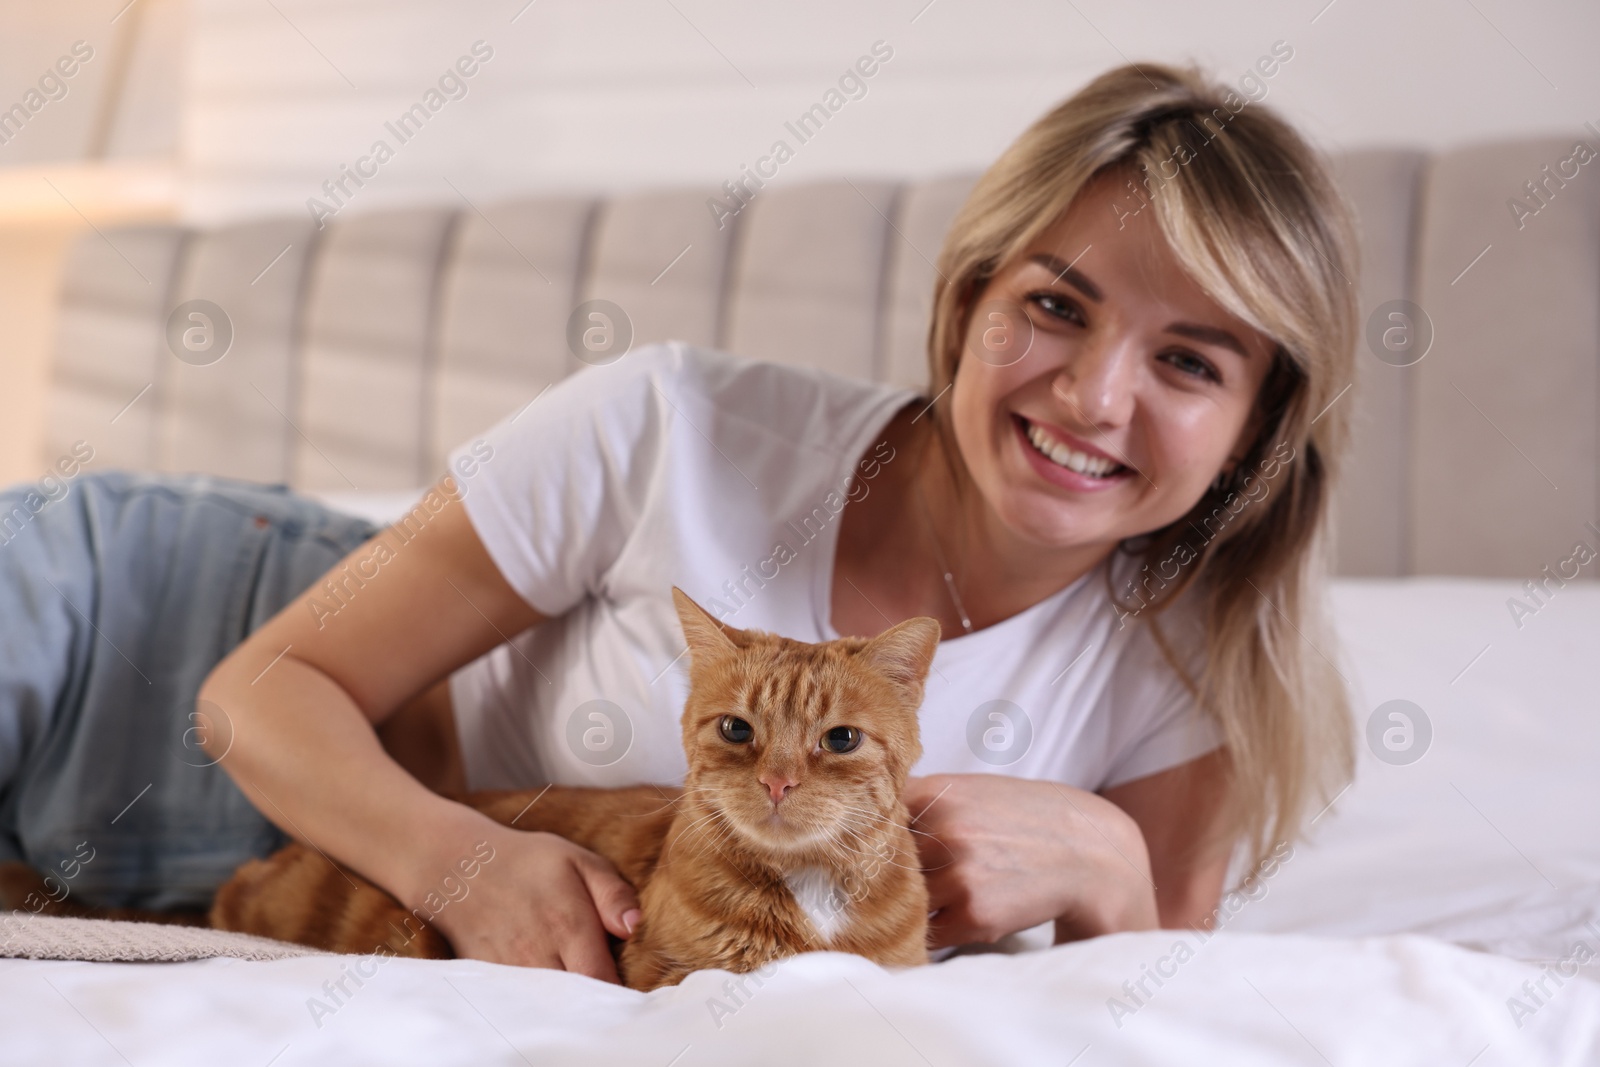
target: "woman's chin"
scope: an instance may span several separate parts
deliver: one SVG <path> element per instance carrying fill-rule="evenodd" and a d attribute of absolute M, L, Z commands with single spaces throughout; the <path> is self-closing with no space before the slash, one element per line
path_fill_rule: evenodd
<path fill-rule="evenodd" d="M 1012 485 L 1007 496 L 995 509 L 1003 525 L 1020 540 L 1045 551 L 1065 551 L 1099 543 L 1114 544 L 1121 539 L 1104 506 L 1098 501 L 1065 500 L 1034 487 Z"/>

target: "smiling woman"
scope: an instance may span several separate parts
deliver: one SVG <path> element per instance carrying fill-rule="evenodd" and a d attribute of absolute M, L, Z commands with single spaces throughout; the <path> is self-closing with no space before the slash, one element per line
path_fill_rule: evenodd
<path fill-rule="evenodd" d="M 1053 922 L 1056 939 L 1211 921 L 1238 841 L 1246 871 L 1295 835 L 1308 806 L 1331 794 L 1351 764 L 1348 710 L 1319 599 L 1328 498 L 1344 447 L 1355 316 L 1347 214 L 1316 155 L 1264 106 L 1241 109 L 1146 209 L 1129 218 L 1115 200 L 1126 183 L 1199 138 L 1227 91 L 1180 70 L 1113 70 L 1040 119 L 979 180 L 944 242 L 929 337 L 930 389 L 925 393 L 667 342 L 563 378 L 528 418 L 509 417 L 451 453 L 450 469 L 485 448 L 469 494 L 445 480 L 425 528 L 319 630 L 317 581 L 359 571 L 375 530 L 292 499 L 297 531 L 331 529 L 287 596 L 253 597 L 245 576 L 228 587 L 270 615 L 225 655 L 207 645 L 183 661 L 197 672 L 215 662 L 195 695 L 225 711 L 243 745 L 208 736 L 206 754 L 233 782 L 234 815 L 192 885 L 200 897 L 218 872 L 292 833 L 414 908 L 469 842 L 486 841 L 497 858 L 470 895 L 430 919 L 457 955 L 618 977 L 606 937 L 630 938 L 636 891 L 607 858 L 564 837 L 513 829 L 425 786 L 443 790 L 685 783 L 683 644 L 669 589 L 703 596 L 801 530 L 816 528 L 815 546 L 769 568 L 738 605 L 740 626 L 810 643 L 876 636 L 923 615 L 941 628 L 917 716 L 922 752 L 903 787 L 928 897 L 930 948 L 959 947 Z M 838 721 L 781 774 L 732 774 L 728 803 L 759 812 L 805 809 L 836 790 L 806 771 L 871 748 L 860 722 Z M 721 705 L 701 725 L 725 746 L 770 756 L 760 721 Z M 603 699 L 628 742 L 597 760 L 583 716 Z M 153 827 L 202 808 L 177 786 L 139 802 Z M 15 545 L 0 557 L 16 603 L 45 603 Z M 247 512 L 235 532 L 207 542 L 214 557 L 245 560 L 260 529 Z M 143 787 L 146 762 L 128 762 L 98 784 L 119 798 Z M 140 879 L 106 866 L 102 897 L 150 894 Z M 1243 478 L 1275 461 L 1272 493 L 1256 495 Z M 1174 557 L 1188 560 L 1170 580 L 1134 582 Z M 212 617 L 178 604 L 191 631 L 212 634 Z M 174 522 L 213 503 L 208 493 L 181 500 Z M 139 855 L 189 855 L 147 839 Z M 870 493 L 845 490 L 874 468 Z"/>
<path fill-rule="evenodd" d="M 1295 835 L 1312 797 L 1327 798 L 1349 775 L 1351 752 L 1343 681 L 1321 651 L 1332 652 L 1321 599 L 1329 497 L 1348 436 L 1348 408 L 1333 403 L 1353 377 L 1355 249 L 1348 212 L 1319 158 L 1292 129 L 1264 108 L 1246 108 L 1212 138 L 1201 125 L 1228 93 L 1194 73 L 1147 65 L 1110 71 L 1040 119 L 984 174 L 954 221 L 940 257 L 930 348 L 933 393 L 953 390 L 934 424 L 951 500 L 967 500 L 975 538 L 996 527 L 1023 547 L 1007 555 L 1043 588 L 1055 588 L 1110 552 L 1148 567 L 1181 552 L 1194 559 L 1147 608 L 1129 580 L 1106 594 L 1137 612 L 1224 735 L 1227 773 L 1214 784 L 1228 802 L 1207 834 L 1218 843 L 1246 833 L 1256 860 Z M 1282 469 L 1277 492 L 1211 536 L 1200 531 L 1208 515 L 1235 495 L 1236 474 L 1261 468 L 1273 453 L 1296 457 Z M 1205 632 L 1203 670 L 1193 679 L 1167 646 L 1159 616 L 1191 588 Z M 1130 215 L 1117 201 L 1125 187 L 1149 184 L 1151 171 L 1182 147 L 1190 160 L 1145 211 Z M 1134 811 L 1148 840 L 1168 833 Z M 993 359 L 991 340 L 1024 348 Z"/>

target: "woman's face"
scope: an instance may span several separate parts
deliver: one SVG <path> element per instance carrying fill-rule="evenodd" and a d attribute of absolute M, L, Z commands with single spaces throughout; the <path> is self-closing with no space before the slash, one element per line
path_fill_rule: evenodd
<path fill-rule="evenodd" d="M 1248 449 L 1256 429 L 1251 411 L 1275 349 L 1270 340 L 1215 303 L 1183 272 L 1160 231 L 1151 206 L 1130 214 L 1140 204 L 1117 177 L 1102 177 L 1085 188 L 1068 212 L 1009 266 L 997 273 L 976 300 L 951 393 L 953 427 L 965 463 L 990 506 L 1008 529 L 1028 542 L 1054 548 L 1115 542 L 1165 526 L 1191 509 L 1218 473 Z"/>

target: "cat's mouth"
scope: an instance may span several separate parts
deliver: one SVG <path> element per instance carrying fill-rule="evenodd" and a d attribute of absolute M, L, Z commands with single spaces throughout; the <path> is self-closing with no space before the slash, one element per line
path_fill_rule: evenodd
<path fill-rule="evenodd" d="M 794 818 L 792 808 L 787 812 L 776 805 L 762 822 L 763 828 L 767 831 L 790 837 L 796 834 L 815 836 L 814 828 Z"/>
<path fill-rule="evenodd" d="M 753 843 L 777 851 L 797 851 L 818 845 L 831 838 L 835 828 L 807 813 L 804 805 L 796 805 L 793 797 L 774 803 L 763 799 L 760 806 L 750 810 L 741 805 L 724 808 L 724 816 L 729 824 Z"/>
<path fill-rule="evenodd" d="M 808 820 L 796 817 L 797 813 L 792 802 L 780 802 L 769 806 L 764 817 L 755 820 L 765 834 L 777 834 L 781 838 L 788 839 L 798 835 L 811 835 L 815 832 Z"/>

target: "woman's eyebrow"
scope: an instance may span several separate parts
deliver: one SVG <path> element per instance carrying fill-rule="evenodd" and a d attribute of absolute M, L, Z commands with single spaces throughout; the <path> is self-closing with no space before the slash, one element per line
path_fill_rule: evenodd
<path fill-rule="evenodd" d="M 1099 304 L 1103 299 L 1101 291 L 1079 271 L 1070 264 L 1049 253 L 1042 252 L 1029 256 L 1029 261 L 1049 269 L 1055 276 L 1056 281 L 1065 280 L 1080 291 L 1091 300 Z"/>
<path fill-rule="evenodd" d="M 1096 285 L 1069 263 L 1048 252 L 1040 252 L 1030 256 L 1028 261 L 1039 265 L 1053 272 L 1057 282 L 1064 280 L 1096 303 L 1103 302 L 1103 295 Z M 1165 330 L 1204 343 L 1222 347 L 1233 351 L 1243 358 L 1249 359 L 1249 352 L 1234 334 L 1224 329 L 1200 324 L 1179 322 L 1169 325 Z"/>
<path fill-rule="evenodd" d="M 1245 359 L 1249 359 L 1249 353 L 1233 333 L 1219 328 L 1191 323 L 1173 323 L 1166 328 L 1166 332 L 1178 334 L 1200 342 L 1218 346 L 1232 350 Z"/>

